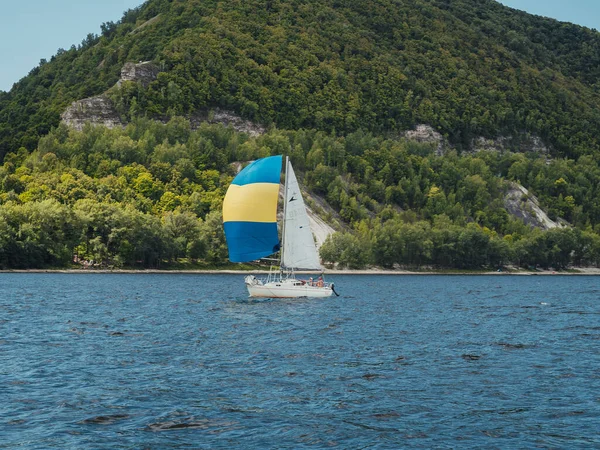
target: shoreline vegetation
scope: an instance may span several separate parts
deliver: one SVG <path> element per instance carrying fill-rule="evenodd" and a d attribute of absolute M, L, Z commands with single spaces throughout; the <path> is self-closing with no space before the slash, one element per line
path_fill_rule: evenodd
<path fill-rule="evenodd" d="M 500 276 L 505 275 L 521 276 L 534 275 L 568 275 L 585 276 L 600 275 L 600 268 L 590 267 L 581 267 L 564 270 L 540 269 L 534 270 L 508 269 L 500 271 L 483 270 L 479 271 L 469 270 L 402 270 L 368 269 L 364 270 L 336 269 L 326 269 L 322 272 L 326 275 L 402 275 L 406 276 L 417 275 L 496 275 Z M 0 270 L 0 274 L 7 273 L 54 273 L 77 274 L 188 274 L 192 275 L 213 274 L 268 274 L 270 270 L 260 269 L 256 270 L 212 269 L 191 269 L 187 270 L 177 269 L 100 269 L 90 268 L 86 269 L 70 268 L 68 269 L 10 269 Z M 298 271 L 297 274 L 313 274 L 318 272 Z"/>
<path fill-rule="evenodd" d="M 600 169 L 595 161 L 582 157 L 580 161 L 546 160 L 545 156 L 487 152 L 459 155 L 455 151 L 439 157 L 431 145 L 406 141 L 398 142 L 359 132 L 338 138 L 315 131 L 272 131 L 255 139 L 221 126 L 208 125 L 192 131 L 190 121 L 177 116 L 164 125 L 141 119 L 123 129 L 88 128 L 80 132 L 61 126 L 39 140 L 39 149 L 31 153 L 24 149 L 8 154 L 0 170 L 0 269 L 69 268 L 74 263 L 100 265 L 104 268 L 224 269 L 228 258 L 221 212 L 223 196 L 242 162 L 273 154 L 290 154 L 306 191 L 311 193 L 311 209 L 335 231 L 320 247 L 321 260 L 328 266 L 357 268 L 429 267 L 479 272 L 481 267 L 540 267 L 564 270 L 569 267 L 600 267 L 600 203 L 595 202 L 600 192 L 588 187 L 600 186 Z M 527 211 L 528 195 L 517 195 L 518 210 L 510 212 L 504 200 L 513 183 L 523 180 L 539 180 L 526 183 L 552 221 L 561 217 L 572 225 L 544 230 L 530 216 L 526 222 L 519 214 Z M 569 198 L 569 208 L 555 208 Z"/>

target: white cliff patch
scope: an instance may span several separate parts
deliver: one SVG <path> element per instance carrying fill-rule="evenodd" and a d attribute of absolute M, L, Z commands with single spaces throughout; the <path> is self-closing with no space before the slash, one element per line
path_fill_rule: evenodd
<path fill-rule="evenodd" d="M 75 129 L 81 131 L 86 123 L 90 123 L 94 125 L 101 125 L 111 129 L 116 127 L 120 127 L 124 126 L 110 99 L 103 95 L 93 97 L 73 102 L 65 111 L 61 116 L 62 122 Z"/>
<path fill-rule="evenodd" d="M 440 155 L 444 153 L 445 149 L 449 147 L 448 143 L 444 136 L 437 131 L 432 126 L 425 124 L 416 125 L 415 129 L 404 132 L 402 136 L 408 140 L 419 142 L 419 143 L 434 144 L 436 148 L 436 154 Z"/>
<path fill-rule="evenodd" d="M 511 187 L 505 197 L 504 201 L 507 211 L 514 216 L 521 219 L 525 224 L 545 230 L 555 228 L 567 226 L 559 220 L 558 222 L 551 220 L 544 211 L 540 208 L 538 199 L 534 196 L 524 187 L 516 183 L 511 183 Z"/>
<path fill-rule="evenodd" d="M 309 207 L 307 205 L 307 211 L 309 219 L 311 230 L 315 238 L 316 245 L 318 250 L 329 236 L 336 231 L 328 224 Z"/>

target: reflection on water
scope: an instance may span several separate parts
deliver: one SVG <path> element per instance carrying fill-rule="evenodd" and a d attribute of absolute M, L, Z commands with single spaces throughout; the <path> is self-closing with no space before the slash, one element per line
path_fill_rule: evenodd
<path fill-rule="evenodd" d="M 328 299 L 248 300 L 241 275 L 210 275 L 0 274 L 0 448 L 48 449 L 53 448 L 328 448 L 529 448 L 534 447 L 587 448 L 600 446 L 595 424 L 600 413 L 600 320 L 597 277 L 424 276 L 332 276 L 341 296 Z"/>

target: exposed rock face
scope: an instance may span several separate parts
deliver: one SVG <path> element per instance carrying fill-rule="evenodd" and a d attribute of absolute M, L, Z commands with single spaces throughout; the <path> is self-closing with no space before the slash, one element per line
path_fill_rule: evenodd
<path fill-rule="evenodd" d="M 214 108 L 216 109 L 194 115 L 189 118 L 192 129 L 197 129 L 202 122 L 215 123 L 219 123 L 227 126 L 231 126 L 235 131 L 246 133 L 251 136 L 255 137 L 263 134 L 267 131 L 264 127 L 258 124 L 242 118 L 230 111 Z"/>
<path fill-rule="evenodd" d="M 419 124 L 412 130 L 407 131 L 402 135 L 407 139 L 416 141 L 420 143 L 430 143 L 436 145 L 436 153 L 439 155 L 443 154 L 444 150 L 448 147 L 447 142 L 443 136 L 429 125 L 423 124 Z"/>
<path fill-rule="evenodd" d="M 505 152 L 503 151 L 526 152 L 532 152 L 549 155 L 551 149 L 545 145 L 540 137 L 526 133 L 520 134 L 520 135 L 507 137 L 507 136 L 500 137 L 493 139 L 488 139 L 483 137 L 479 137 L 472 140 L 471 145 L 472 150 L 476 152 L 483 150 Z"/>
<path fill-rule="evenodd" d="M 81 131 L 86 123 L 91 123 L 95 125 L 102 125 L 108 128 L 113 128 L 119 126 L 124 126 L 110 99 L 103 95 L 93 97 L 77 101 L 72 103 L 61 116 L 62 121 L 69 126 L 77 130 Z"/>
<path fill-rule="evenodd" d="M 109 128 L 126 125 L 121 120 L 111 100 L 105 95 L 100 95 L 73 102 L 65 111 L 61 116 L 62 121 L 71 127 L 81 131 L 85 123 L 89 122 L 93 125 L 100 125 Z M 141 82 L 145 87 L 151 82 L 155 80 L 160 70 L 157 66 L 152 63 L 147 61 L 136 64 L 130 62 L 125 64 L 121 71 L 121 77 L 117 83 L 119 87 L 123 81 Z"/>
<path fill-rule="evenodd" d="M 329 236 L 335 232 L 336 232 L 336 226 L 338 230 L 341 229 L 339 214 L 328 204 L 326 200 L 313 193 L 311 194 L 305 191 L 303 194 L 306 202 L 306 206 L 311 229 L 313 233 L 318 250 Z M 323 218 L 328 218 L 327 221 Z"/>
<path fill-rule="evenodd" d="M 63 122 L 78 130 L 82 130 L 86 122 L 111 128 L 118 126 L 125 126 L 110 99 L 104 95 L 93 97 L 73 102 L 61 116 Z M 189 117 L 191 127 L 194 131 L 204 122 L 221 124 L 232 127 L 235 131 L 246 133 L 254 137 L 264 134 L 266 130 L 263 126 L 240 117 L 233 112 L 216 108 L 216 109 L 199 112 Z M 124 81 L 139 82 L 145 87 L 157 78 L 161 69 L 149 61 L 136 64 L 130 62 L 125 64 L 121 71 L 121 77 L 117 83 L 119 87 Z M 164 123 L 168 122 L 168 118 L 159 120 Z"/>
<path fill-rule="evenodd" d="M 307 212 L 309 217 L 310 227 L 314 235 L 317 249 L 318 251 L 329 235 L 333 234 L 336 231 L 320 217 L 309 207 L 307 207 Z"/>
<path fill-rule="evenodd" d="M 503 136 L 492 139 L 481 137 L 472 139 L 468 152 L 489 151 L 494 151 L 503 152 L 507 151 L 518 152 L 533 152 L 546 155 L 551 153 L 552 148 L 546 146 L 540 137 L 523 132 L 513 136 Z M 419 124 L 412 130 L 406 131 L 402 135 L 405 139 L 412 140 L 421 143 L 428 143 L 436 145 L 436 154 L 441 155 L 452 147 L 443 135 L 438 132 L 432 127 L 426 124 Z"/>
<path fill-rule="evenodd" d="M 150 83 L 156 79 L 160 71 L 160 70 L 154 63 L 147 61 L 136 64 L 131 62 L 125 63 L 121 71 L 121 77 L 117 84 L 118 85 L 125 81 L 140 82 L 145 87 Z"/>
<path fill-rule="evenodd" d="M 516 183 L 511 183 L 511 187 L 505 197 L 504 202 L 507 211 L 514 216 L 521 219 L 526 224 L 532 227 L 536 227 L 545 230 L 564 226 L 562 223 L 553 221 L 549 218 L 543 210 L 539 207 L 539 203 L 536 197 L 530 194 L 526 188 Z"/>

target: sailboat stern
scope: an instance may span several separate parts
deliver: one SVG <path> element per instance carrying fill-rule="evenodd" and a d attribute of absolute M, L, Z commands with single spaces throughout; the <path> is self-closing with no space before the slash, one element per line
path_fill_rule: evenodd
<path fill-rule="evenodd" d="M 248 275 L 250 276 L 246 276 L 244 280 L 246 285 L 246 286 L 250 287 L 251 286 L 258 286 L 263 285 L 262 281 L 257 278 L 253 275 Z"/>

